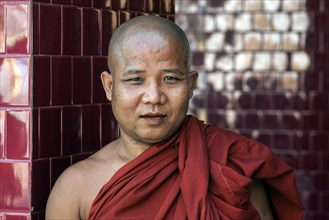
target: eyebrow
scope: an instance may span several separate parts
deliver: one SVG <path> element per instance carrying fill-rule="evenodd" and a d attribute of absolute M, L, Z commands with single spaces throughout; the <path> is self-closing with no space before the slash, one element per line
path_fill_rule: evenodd
<path fill-rule="evenodd" d="M 184 72 L 183 73 L 180 69 L 176 68 L 171 68 L 169 69 L 162 69 L 161 72 L 170 73 L 174 73 L 180 75 L 185 75 Z"/>
<path fill-rule="evenodd" d="M 146 72 L 144 70 L 134 69 L 130 69 L 123 73 L 123 77 L 124 76 L 135 74 L 140 74 Z"/>

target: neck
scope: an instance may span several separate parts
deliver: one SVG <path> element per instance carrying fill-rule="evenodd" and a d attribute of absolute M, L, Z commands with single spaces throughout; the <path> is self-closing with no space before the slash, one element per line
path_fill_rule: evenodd
<path fill-rule="evenodd" d="M 125 162 L 128 162 L 132 160 L 138 156 L 151 146 L 151 144 L 147 144 L 135 141 L 135 140 L 128 139 L 124 137 L 120 137 L 118 140 L 117 149 L 118 156 Z"/>

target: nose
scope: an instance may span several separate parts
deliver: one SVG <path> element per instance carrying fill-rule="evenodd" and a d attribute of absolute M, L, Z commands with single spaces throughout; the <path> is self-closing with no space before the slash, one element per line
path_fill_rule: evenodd
<path fill-rule="evenodd" d="M 163 89 L 159 83 L 154 80 L 155 81 L 148 82 L 145 86 L 143 95 L 142 100 L 143 103 L 146 104 L 156 105 L 163 104 L 166 100 L 166 96 L 164 92 L 163 93 Z"/>

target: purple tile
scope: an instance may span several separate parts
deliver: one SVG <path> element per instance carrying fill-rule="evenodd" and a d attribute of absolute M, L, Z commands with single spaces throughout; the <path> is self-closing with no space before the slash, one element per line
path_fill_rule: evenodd
<path fill-rule="evenodd" d="M 15 4 L 9 5 L 9 3 L 6 7 L 6 39 L 7 53 L 16 54 L 29 54 L 29 29 L 30 23 L 29 25 L 30 16 L 29 14 L 30 10 L 28 4 Z"/>
<path fill-rule="evenodd" d="M 310 106 L 311 110 L 320 111 L 329 111 L 329 95 L 326 93 L 312 92 L 310 95 Z"/>
<path fill-rule="evenodd" d="M 74 164 L 89 157 L 90 155 L 91 157 L 91 153 L 83 153 L 81 154 L 72 155 L 71 158 L 71 164 Z"/>
<path fill-rule="evenodd" d="M 70 158 L 71 157 L 58 157 L 56 158 L 52 158 L 51 161 L 51 167 L 50 165 L 51 173 L 51 187 L 53 187 L 56 181 L 62 172 L 71 165 Z"/>
<path fill-rule="evenodd" d="M 118 25 L 117 12 L 106 10 L 102 10 L 102 28 L 101 32 L 102 40 L 102 45 L 101 47 L 102 51 L 101 51 L 103 56 L 107 56 L 108 54 L 108 47 L 112 34 L 117 27 Z"/>
<path fill-rule="evenodd" d="M 253 100 L 254 98 L 252 94 L 248 93 L 243 93 L 237 97 L 237 102 L 236 100 L 237 108 L 245 109 L 249 109 L 252 108 L 254 102 Z"/>
<path fill-rule="evenodd" d="M 53 55 L 57 54 L 61 54 L 61 7 L 57 5 L 45 5 L 41 4 L 40 7 L 40 15 L 39 19 L 40 23 L 39 29 L 40 27 L 40 46 L 39 44 L 41 54 L 51 54 Z"/>
<path fill-rule="evenodd" d="M 0 106 L 29 106 L 29 83 L 30 77 L 29 73 L 30 67 L 30 57 L 20 57 L 18 58 L 0 58 Z"/>
<path fill-rule="evenodd" d="M 252 137 L 256 140 L 268 146 L 272 147 L 274 144 L 273 145 L 273 140 L 272 136 L 270 132 L 260 131 L 258 135 L 256 136 L 258 137 Z"/>
<path fill-rule="evenodd" d="M 73 7 L 63 6 L 63 12 L 62 10 L 63 18 L 63 23 L 62 21 L 63 27 L 63 39 L 64 39 L 62 43 L 63 45 L 63 54 L 66 55 L 80 55 L 81 53 L 81 9 L 76 7 Z"/>
<path fill-rule="evenodd" d="M 83 152 L 92 152 L 100 149 L 100 106 L 98 105 L 87 105 L 82 107 L 82 148 Z"/>
<path fill-rule="evenodd" d="M 276 149 L 289 149 L 290 147 L 290 135 L 286 133 L 275 133 L 274 135 L 273 133 L 274 141 L 274 145 L 270 146 Z"/>
<path fill-rule="evenodd" d="M 273 108 L 276 109 L 282 110 L 285 109 L 290 109 L 291 107 L 290 101 L 290 97 L 283 93 L 274 93 L 276 94 L 272 94 L 273 102 Z"/>
<path fill-rule="evenodd" d="M 117 124 L 112 111 L 112 106 L 109 104 L 102 104 L 101 107 L 101 147 L 102 147 L 109 143 L 118 137 L 118 131 Z"/>
<path fill-rule="evenodd" d="M 316 11 L 314 12 L 320 11 L 320 1 L 306 1 L 306 7 L 308 11 Z"/>
<path fill-rule="evenodd" d="M 291 108 L 298 111 L 299 110 L 304 110 L 308 109 L 308 97 L 304 92 L 300 92 L 302 93 L 299 93 L 292 95 L 291 99 L 291 103 L 292 107 Z"/>
<path fill-rule="evenodd" d="M 108 102 L 101 82 L 100 76 L 103 71 L 108 71 L 107 62 L 107 58 L 105 57 L 93 57 L 92 62 L 93 69 L 92 72 L 92 80 L 93 84 L 92 87 L 92 91 L 93 97 L 92 95 L 93 103 L 101 103 Z"/>
<path fill-rule="evenodd" d="M 314 170 L 318 170 L 320 167 L 320 154 L 318 153 L 309 153 L 301 155 L 302 160 L 302 164 L 301 169 L 306 170 L 304 171 Z"/>
<path fill-rule="evenodd" d="M 5 158 L 5 145 L 6 135 L 5 131 L 6 119 L 6 114 L 5 110 L 0 110 L 0 159 Z"/>
<path fill-rule="evenodd" d="M 39 25 L 40 27 L 39 20 L 39 4 L 34 3 L 33 6 L 33 13 L 32 17 L 33 17 L 32 21 L 33 26 L 32 30 L 33 38 L 32 48 L 32 52 L 35 56 L 36 55 L 40 53 L 40 38 Z"/>
<path fill-rule="evenodd" d="M 328 131 L 329 131 L 329 122 L 328 124 L 329 120 L 329 112 L 325 112 L 322 117 L 321 122 L 321 130 Z"/>
<path fill-rule="evenodd" d="M 71 57 L 67 56 L 58 56 L 56 57 L 52 57 L 52 59 L 51 86 L 52 90 L 51 91 L 51 105 L 64 105 L 71 104 L 72 96 L 72 62 Z"/>
<path fill-rule="evenodd" d="M 73 57 L 73 103 L 76 104 L 91 103 L 92 86 L 91 69 L 91 58 L 89 57 Z"/>
<path fill-rule="evenodd" d="M 5 25 L 5 9 L 4 4 L 1 4 L 0 7 L 0 53 L 5 53 L 5 32 L 6 34 L 5 30 L 6 26 Z"/>
<path fill-rule="evenodd" d="M 214 126 L 221 127 L 227 127 L 227 125 L 225 119 L 219 112 L 215 111 L 208 110 L 207 115 L 207 119 L 208 123 Z"/>
<path fill-rule="evenodd" d="M 34 0 L 34 2 L 46 3 L 50 3 L 51 0 Z"/>
<path fill-rule="evenodd" d="M 67 107 L 63 107 L 62 114 L 62 131 L 63 129 L 62 136 L 62 155 L 67 155 L 76 154 L 81 152 L 81 136 L 82 132 L 81 119 L 81 107 L 75 106 L 69 106 Z"/>
<path fill-rule="evenodd" d="M 1 182 L 0 199 L 0 211 L 15 212 L 29 212 L 30 208 L 30 164 L 22 162 L 10 163 L 6 163 L 0 162 L 0 180 L 6 180 Z"/>
<path fill-rule="evenodd" d="M 329 182 L 328 183 L 329 178 L 329 174 L 327 173 L 316 173 L 318 174 L 314 174 L 313 178 L 314 182 L 313 183 L 313 187 L 318 191 L 326 191 L 328 190 Z"/>
<path fill-rule="evenodd" d="M 309 52 L 319 52 L 319 43 L 320 37 L 318 32 L 314 33 L 308 33 L 306 36 L 305 46 L 305 50 Z"/>
<path fill-rule="evenodd" d="M 319 90 L 320 81 L 319 76 L 319 74 L 314 74 L 315 73 L 311 74 L 305 74 L 301 75 L 303 80 L 302 85 L 303 83 L 304 90 L 309 91 L 315 91 Z M 316 66 L 315 62 L 314 65 L 315 66 Z"/>
<path fill-rule="evenodd" d="M 309 132 L 306 132 L 298 131 L 296 134 L 292 135 L 292 143 L 293 149 L 300 150 L 300 151 L 305 150 L 311 150 L 310 145 L 310 141 Z"/>
<path fill-rule="evenodd" d="M 32 191 L 31 189 L 32 197 L 32 203 L 31 203 L 34 208 L 33 210 L 36 211 L 44 210 L 46 205 L 47 200 L 50 192 L 50 161 L 49 159 L 42 159 L 40 160 L 34 160 L 32 163 Z"/>
<path fill-rule="evenodd" d="M 35 107 L 40 106 L 49 106 L 50 104 L 50 87 L 51 89 L 50 82 L 51 82 L 50 75 L 50 57 L 46 56 L 34 56 L 33 59 L 33 71 L 34 69 L 33 76 L 33 104 Z"/>
<path fill-rule="evenodd" d="M 8 111 L 6 119 L 7 131 L 6 142 L 7 140 L 7 159 L 17 159 L 26 160 L 30 159 L 30 111 L 25 111 Z"/>
<path fill-rule="evenodd" d="M 83 55 L 99 55 L 100 53 L 100 10 L 93 9 L 89 8 L 83 8 Z"/>
<path fill-rule="evenodd" d="M 39 158 L 46 158 L 54 156 L 59 156 L 61 153 L 61 108 L 46 108 L 44 109 L 40 109 L 39 116 Z"/>

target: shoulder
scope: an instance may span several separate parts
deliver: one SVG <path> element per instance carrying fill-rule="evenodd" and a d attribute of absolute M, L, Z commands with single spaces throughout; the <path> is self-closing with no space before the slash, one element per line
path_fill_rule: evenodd
<path fill-rule="evenodd" d="M 46 219 L 60 219 L 64 218 L 71 219 L 79 219 L 80 217 L 81 196 L 82 196 L 88 182 L 88 174 L 91 168 L 89 165 L 93 163 L 91 159 L 88 158 L 71 166 L 64 171 L 57 180 L 51 191 L 50 195 L 48 199 L 46 210 Z"/>

